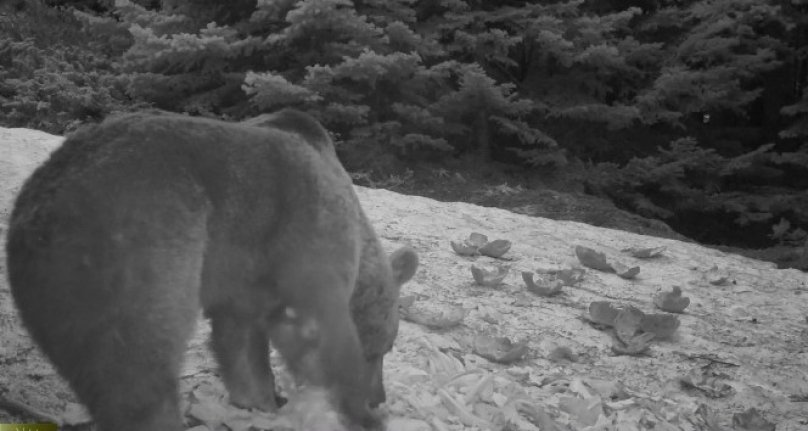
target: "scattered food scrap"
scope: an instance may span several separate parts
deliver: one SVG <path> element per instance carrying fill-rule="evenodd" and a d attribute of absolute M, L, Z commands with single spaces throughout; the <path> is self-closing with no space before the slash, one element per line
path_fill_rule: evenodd
<path fill-rule="evenodd" d="M 463 321 L 467 313 L 465 309 L 460 306 L 442 303 L 436 303 L 429 301 L 408 301 L 409 305 L 404 307 L 400 300 L 400 307 L 401 317 L 405 320 L 432 328 L 437 329 L 448 329 L 458 325 Z"/>
<path fill-rule="evenodd" d="M 576 246 L 575 249 L 576 256 L 581 264 L 587 267 L 604 272 L 614 272 L 619 276 L 626 279 L 631 279 L 637 276 L 641 269 L 637 266 L 630 267 L 619 262 L 609 262 L 605 254 L 583 246 Z"/>
<path fill-rule="evenodd" d="M 707 282 L 712 285 L 719 286 L 727 285 L 731 283 L 731 277 L 730 273 L 726 270 L 713 266 L 708 270 L 704 273 L 704 277 Z"/>
<path fill-rule="evenodd" d="M 660 291 L 654 298 L 654 303 L 656 307 L 664 311 L 675 313 L 682 313 L 690 304 L 690 297 L 683 297 L 681 287 L 677 286 L 673 286 L 672 291 L 668 292 Z"/>
<path fill-rule="evenodd" d="M 627 253 L 636 258 L 643 259 L 648 259 L 657 257 L 662 255 L 662 253 L 668 248 L 665 246 L 656 247 L 642 248 L 632 247 L 620 250 Z"/>
<path fill-rule="evenodd" d="M 489 242 L 487 236 L 473 231 L 468 238 L 461 242 L 450 241 L 450 245 L 457 254 L 463 256 L 470 256 L 483 255 L 494 258 L 500 258 L 510 250 L 512 244 L 509 240 L 499 239 Z"/>
<path fill-rule="evenodd" d="M 583 246 L 575 246 L 575 253 L 580 263 L 585 266 L 593 269 L 605 272 L 613 272 L 614 270 L 612 266 L 608 262 L 605 254 Z"/>
<path fill-rule="evenodd" d="M 501 284 L 509 272 L 509 267 L 505 266 L 498 266 L 492 269 L 481 268 L 473 265 L 470 267 L 473 278 L 478 285 L 493 287 Z"/>
<path fill-rule="evenodd" d="M 515 343 L 506 337 L 493 337 L 481 335 L 474 338 L 473 348 L 474 352 L 480 356 L 497 363 L 507 364 L 515 362 L 523 358 L 528 351 L 527 342 L 524 341 Z"/>
<path fill-rule="evenodd" d="M 511 247 L 511 242 L 507 240 L 502 239 L 498 239 L 493 241 L 486 244 L 479 249 L 480 254 L 494 258 L 499 258 L 509 251 Z"/>
<path fill-rule="evenodd" d="M 538 282 L 533 279 L 534 274 L 530 272 L 522 272 L 522 277 L 528 290 L 529 291 L 539 296 L 546 297 L 554 296 L 560 293 L 562 288 L 564 285 L 564 281 L 550 276 L 545 276 L 539 275 Z"/>
<path fill-rule="evenodd" d="M 619 262 L 615 262 L 611 264 L 613 269 L 616 274 L 622 278 L 627 279 L 633 279 L 639 274 L 640 270 L 639 266 L 630 267 Z"/>

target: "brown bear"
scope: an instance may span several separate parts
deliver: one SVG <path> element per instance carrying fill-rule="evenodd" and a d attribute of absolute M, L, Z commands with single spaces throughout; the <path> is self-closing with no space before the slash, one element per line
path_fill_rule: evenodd
<path fill-rule="evenodd" d="M 272 411 L 277 408 L 275 384 L 268 357 L 270 340 L 297 376 L 329 390 L 337 407 L 351 423 L 373 429 L 381 420 L 369 407 L 383 402 L 382 357 L 391 348 L 398 329 L 397 300 L 401 284 L 412 278 L 419 261 L 411 248 L 401 248 L 387 258 L 355 195 L 350 178 L 338 161 L 328 134 L 315 119 L 298 111 L 288 110 L 237 124 L 171 114 L 127 114 L 75 132 L 26 182 L 16 200 L 7 237 L 7 267 L 12 293 L 26 328 L 89 410 L 101 431 L 182 430 L 177 380 L 182 358 L 201 308 L 212 325 L 211 344 L 233 405 Z"/>

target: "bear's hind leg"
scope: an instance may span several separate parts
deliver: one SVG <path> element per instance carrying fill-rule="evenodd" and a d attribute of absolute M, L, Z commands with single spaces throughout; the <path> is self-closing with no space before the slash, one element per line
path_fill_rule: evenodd
<path fill-rule="evenodd" d="M 178 377 L 188 340 L 194 329 L 198 312 L 198 288 L 201 259 L 192 247 L 168 248 L 146 247 L 139 250 L 129 250 L 120 258 L 121 268 L 110 268 L 109 281 L 119 280 L 120 284 L 112 296 L 115 302 L 102 307 L 87 306 L 85 318 L 75 318 L 69 331 L 70 341 L 50 342 L 45 349 L 92 414 L 100 431 L 180 431 L 184 429 L 179 406 Z"/>
<path fill-rule="evenodd" d="M 88 376 L 86 381 L 73 384 L 93 415 L 99 431 L 143 431 L 159 429 L 169 431 L 179 431 L 183 430 L 178 398 L 177 367 L 166 362 L 162 363 L 155 361 L 129 361 L 125 364 L 106 366 L 95 360 L 94 376 Z M 107 378 L 101 375 L 115 374 L 115 377 Z"/>

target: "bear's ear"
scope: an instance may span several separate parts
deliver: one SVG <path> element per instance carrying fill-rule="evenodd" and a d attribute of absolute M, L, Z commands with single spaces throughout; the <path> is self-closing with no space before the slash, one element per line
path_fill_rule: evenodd
<path fill-rule="evenodd" d="M 391 253 L 390 262 L 393 272 L 393 276 L 396 283 L 400 285 L 411 279 L 415 272 L 418 266 L 418 257 L 415 251 L 409 247 L 403 247 Z"/>

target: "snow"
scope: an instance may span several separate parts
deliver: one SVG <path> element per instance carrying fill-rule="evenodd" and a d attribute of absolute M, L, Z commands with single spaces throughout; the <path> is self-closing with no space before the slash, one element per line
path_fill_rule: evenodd
<path fill-rule="evenodd" d="M 738 414 L 754 407 L 780 431 L 808 430 L 808 274 L 685 242 L 646 236 L 577 223 L 537 218 L 459 202 L 443 203 L 426 198 L 358 187 L 357 192 L 388 252 L 407 244 L 419 252 L 421 267 L 402 293 L 437 309 L 460 306 L 467 311 L 462 325 L 438 331 L 403 321 L 394 351 L 384 359 L 391 430 L 500 428 L 506 423 L 517 430 L 548 429 L 551 423 L 579 430 L 649 429 L 651 423 L 665 430 L 731 429 L 733 421 L 749 420 Z M 16 401 L 61 418 L 75 403 L 68 389 L 37 351 L 31 352 L 31 342 L 16 316 L 6 281 L 5 255 L 2 251 L 0 291 L 0 387 L 12 388 Z M 645 356 L 618 356 L 611 351 L 612 337 L 580 319 L 592 301 L 614 301 L 654 313 L 653 296 L 661 290 L 670 291 L 676 284 L 691 301 L 672 340 L 654 342 Z M 0 128 L 0 222 L 3 237 L 14 195 L 26 177 L 63 139 L 34 130 Z M 576 244 L 592 248 L 630 266 L 639 265 L 642 270 L 633 281 L 589 268 L 579 286 L 565 287 L 561 295 L 546 299 L 527 292 L 519 272 L 578 265 L 574 251 Z M 216 366 L 204 342 L 210 328 L 202 323 L 190 345 L 183 375 L 183 400 L 198 382 L 219 382 L 210 370 Z M 529 352 L 523 360 L 507 365 L 492 363 L 472 353 L 473 339 L 481 334 L 528 342 Z M 461 257 L 453 252 L 449 241 L 461 241 L 474 231 L 514 243 L 504 260 L 485 257 Z M 510 273 L 498 288 L 474 285 L 469 266 L 510 265 Z M 620 251 L 625 247 L 668 247 L 659 259 L 636 259 Z M 717 271 L 728 273 L 728 283 L 711 285 L 710 273 Z M 550 354 L 559 346 L 572 350 L 574 362 Z M 683 378 L 700 389 L 682 385 Z M 9 418 L 0 411 L 0 422 Z"/>

